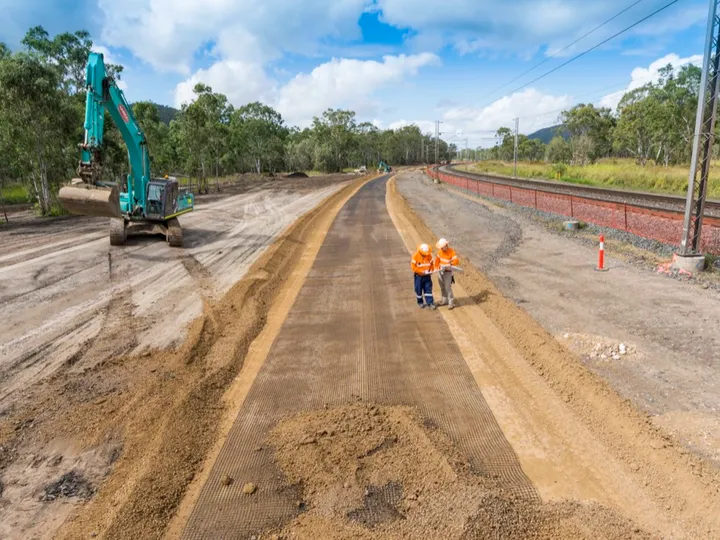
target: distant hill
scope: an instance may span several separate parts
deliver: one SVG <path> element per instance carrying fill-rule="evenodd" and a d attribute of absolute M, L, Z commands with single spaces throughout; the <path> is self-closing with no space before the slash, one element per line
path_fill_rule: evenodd
<path fill-rule="evenodd" d="M 179 112 L 179 110 L 169 106 L 162 105 L 156 104 L 161 121 L 169 125 L 170 122 L 175 119 Z"/>
<path fill-rule="evenodd" d="M 541 129 L 533 133 L 528 136 L 529 139 L 536 139 L 541 140 L 544 144 L 548 144 L 554 136 L 559 135 L 567 140 L 569 138 L 569 134 L 563 124 Z"/>

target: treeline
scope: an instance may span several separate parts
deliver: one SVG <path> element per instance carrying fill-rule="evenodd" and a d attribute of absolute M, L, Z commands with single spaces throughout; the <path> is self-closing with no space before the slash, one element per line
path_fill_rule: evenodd
<path fill-rule="evenodd" d="M 359 123 L 352 111 L 329 109 L 304 129 L 288 126 L 277 111 L 261 103 L 251 103 L 238 108 L 233 107 L 225 96 L 199 83 L 194 89 L 196 100 L 183 106 L 173 119 L 170 109 L 147 102 L 133 103 L 133 110 L 148 139 L 154 175 L 183 174 L 198 178 L 202 187 L 209 178 L 251 171 L 262 173 L 296 170 L 316 170 L 329 173 L 362 166 L 373 168 L 382 160 L 395 165 L 420 163 L 428 155 L 435 157 L 435 140 L 414 125 L 395 130 L 381 130 L 370 123 Z M 78 145 L 84 138 L 85 68 L 92 45 L 90 35 L 84 31 L 51 36 L 40 26 L 28 31 L 23 41 L 23 50 L 13 52 L 0 42 L 0 200 L 4 186 L 22 184 L 31 194 L 41 214 L 46 215 L 56 211 L 55 198 L 59 186 L 75 176 L 79 157 Z M 107 180 L 119 180 L 128 172 L 127 152 L 120 134 L 106 112 L 103 164 Z M 447 160 L 455 148 L 440 140 L 437 154 Z M 119 81 L 123 70 L 122 66 L 107 65 L 109 72 Z"/>
<path fill-rule="evenodd" d="M 586 165 L 603 158 L 633 158 L 642 166 L 651 161 L 665 166 L 689 162 L 694 131 L 701 72 L 699 67 L 687 65 L 678 70 L 669 64 L 660 71 L 659 80 L 626 93 L 621 100 L 615 113 L 610 109 L 587 104 L 580 104 L 560 114 L 561 128 L 570 136 L 566 138 L 557 133 L 547 145 L 536 139 L 530 139 L 525 135 L 518 135 L 518 159 L 524 161 L 545 161 L 578 165 Z M 514 156 L 514 133 L 508 127 L 497 130 L 498 143 L 490 149 L 478 149 L 477 155 L 482 159 L 512 160 Z"/>

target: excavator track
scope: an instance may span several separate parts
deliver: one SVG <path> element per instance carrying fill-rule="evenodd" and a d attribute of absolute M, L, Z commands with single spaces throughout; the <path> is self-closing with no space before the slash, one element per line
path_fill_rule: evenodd
<path fill-rule="evenodd" d="M 113 246 L 124 246 L 126 242 L 127 238 L 126 221 L 122 218 L 110 218 L 110 244 Z"/>
<path fill-rule="evenodd" d="M 168 244 L 172 247 L 183 247 L 183 236 L 182 229 L 179 222 L 178 218 L 172 218 L 167 221 L 167 236 L 166 236 Z"/>

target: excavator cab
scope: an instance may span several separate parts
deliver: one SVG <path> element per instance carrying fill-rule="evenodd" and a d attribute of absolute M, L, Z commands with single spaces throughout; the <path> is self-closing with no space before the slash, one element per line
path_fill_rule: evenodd
<path fill-rule="evenodd" d="M 178 184 L 176 180 L 157 179 L 148 182 L 146 201 L 147 199 L 147 208 L 144 216 L 149 219 L 163 221 L 177 213 L 178 209 Z"/>
<path fill-rule="evenodd" d="M 160 220 L 164 218 L 165 213 L 164 209 L 165 205 L 165 186 L 163 182 L 152 181 L 148 183 L 147 190 L 147 205 L 145 214 L 147 218 L 156 219 Z"/>

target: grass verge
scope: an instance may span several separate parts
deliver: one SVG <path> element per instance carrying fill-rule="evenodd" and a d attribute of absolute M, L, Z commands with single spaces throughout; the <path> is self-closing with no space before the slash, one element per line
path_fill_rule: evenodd
<path fill-rule="evenodd" d="M 518 177 L 556 180 L 571 183 L 633 190 L 680 194 L 684 194 L 687 189 L 689 166 L 677 166 L 667 167 L 651 165 L 639 166 L 631 159 L 608 159 L 586 166 L 567 165 L 562 167 L 544 162 L 533 163 L 523 162 L 518 163 L 517 172 Z M 460 167 L 471 172 L 496 174 L 512 176 L 514 164 L 500 161 L 484 161 Z M 712 198 L 720 198 L 720 171 L 717 166 L 720 162 L 714 161 L 711 169 L 708 196 Z"/>

